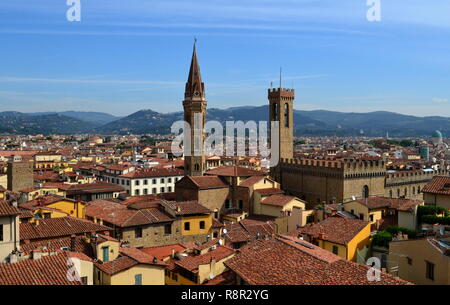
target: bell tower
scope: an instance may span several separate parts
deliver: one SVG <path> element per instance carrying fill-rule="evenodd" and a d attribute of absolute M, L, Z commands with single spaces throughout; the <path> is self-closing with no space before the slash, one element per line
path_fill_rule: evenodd
<path fill-rule="evenodd" d="M 205 134 L 206 112 L 207 102 L 205 96 L 205 92 L 204 83 L 202 82 L 200 70 L 196 52 L 196 43 L 194 43 L 193 52 L 188 78 L 185 89 L 185 97 L 183 102 L 184 114 L 184 118 L 185 122 L 189 123 L 191 130 L 191 141 L 188 143 L 189 147 L 185 148 L 185 152 L 189 152 L 184 155 L 184 167 L 185 175 L 194 176 L 202 176 L 206 169 L 204 146 Z"/>
<path fill-rule="evenodd" d="M 269 118 L 270 122 L 275 121 L 279 121 L 279 151 L 280 149 L 279 158 L 282 159 L 293 159 L 293 127 L 294 129 L 293 115 L 294 89 L 286 89 L 281 87 L 279 88 L 272 88 L 268 89 L 269 109 Z"/>

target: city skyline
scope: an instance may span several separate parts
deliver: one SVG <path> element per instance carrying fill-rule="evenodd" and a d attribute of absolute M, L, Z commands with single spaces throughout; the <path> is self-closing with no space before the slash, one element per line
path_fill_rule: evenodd
<path fill-rule="evenodd" d="M 0 74 L 0 106 L 4 110 L 28 112 L 73 110 L 104 112 L 119 116 L 125 116 L 142 109 L 150 109 L 165 113 L 182 110 L 181 103 L 194 36 L 198 38 L 198 53 L 210 108 L 224 108 L 240 106 L 257 106 L 265 104 L 266 91 L 271 82 L 278 87 L 279 69 L 283 68 L 283 87 L 293 87 L 297 91 L 296 109 L 305 110 L 320 109 L 347 112 L 389 111 L 420 116 L 443 115 L 450 112 L 448 80 L 450 63 L 446 57 L 448 50 L 445 42 L 450 30 L 450 23 L 445 13 L 448 3 L 437 1 L 434 7 L 423 5 L 418 1 L 382 2 L 382 22 L 367 22 L 366 17 L 366 1 L 350 1 L 343 3 L 332 1 L 282 1 L 276 5 L 263 1 L 249 1 L 229 3 L 197 1 L 195 6 L 191 1 L 152 2 L 134 1 L 125 7 L 117 1 L 98 1 L 91 3 L 82 0 L 81 22 L 67 22 L 66 17 L 67 6 L 64 0 L 56 5 L 48 0 L 36 5 L 21 1 L 0 4 L 0 36 L 5 43 L 0 51 L 2 70 Z"/>

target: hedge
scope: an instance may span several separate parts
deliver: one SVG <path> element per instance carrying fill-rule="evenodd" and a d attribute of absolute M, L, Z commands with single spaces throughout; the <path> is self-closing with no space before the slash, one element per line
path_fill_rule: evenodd
<path fill-rule="evenodd" d="M 435 215 L 444 213 L 444 214 L 446 217 L 450 215 L 449 214 L 448 210 L 442 207 L 438 206 L 425 205 L 423 206 L 419 206 L 418 209 L 418 216 L 420 220 L 424 215 Z"/>
<path fill-rule="evenodd" d="M 422 223 L 433 224 L 439 223 L 440 224 L 446 225 L 450 225 L 450 217 L 443 217 L 428 215 L 423 215 L 421 218 Z"/>
<path fill-rule="evenodd" d="M 389 226 L 384 230 L 392 235 L 396 235 L 399 231 L 400 232 L 404 234 L 407 234 L 409 238 L 414 238 L 417 236 L 417 232 L 413 230 L 408 229 L 403 227 L 395 226 Z"/>
<path fill-rule="evenodd" d="M 389 246 L 389 242 L 391 242 L 393 237 L 392 234 L 386 231 L 381 231 L 383 232 L 379 232 L 373 236 L 372 243 L 374 245 L 378 246 L 387 247 Z"/>

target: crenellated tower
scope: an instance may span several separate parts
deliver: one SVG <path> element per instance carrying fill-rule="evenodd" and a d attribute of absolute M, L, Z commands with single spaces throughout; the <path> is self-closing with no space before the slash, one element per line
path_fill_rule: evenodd
<path fill-rule="evenodd" d="M 293 106 L 295 95 L 294 89 L 276 88 L 268 89 L 269 109 L 269 118 L 270 122 L 275 121 L 279 121 L 279 148 L 280 150 L 279 159 L 293 159 L 293 131 L 294 127 L 293 114 Z"/>

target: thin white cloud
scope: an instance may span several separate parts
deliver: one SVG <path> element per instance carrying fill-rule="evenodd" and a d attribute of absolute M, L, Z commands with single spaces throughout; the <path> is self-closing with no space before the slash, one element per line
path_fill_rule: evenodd
<path fill-rule="evenodd" d="M 138 84 L 147 85 L 170 85 L 179 86 L 184 84 L 184 82 L 176 81 L 165 81 L 143 80 L 106 80 L 84 79 L 67 79 L 45 78 L 40 78 L 18 77 L 0 77 L 0 82 L 32 82 L 55 83 L 68 83 L 91 84 L 95 84 L 118 85 L 134 85 Z"/>
<path fill-rule="evenodd" d="M 447 103 L 450 101 L 446 98 L 435 97 L 431 99 L 433 100 L 432 101 L 436 103 Z"/>

